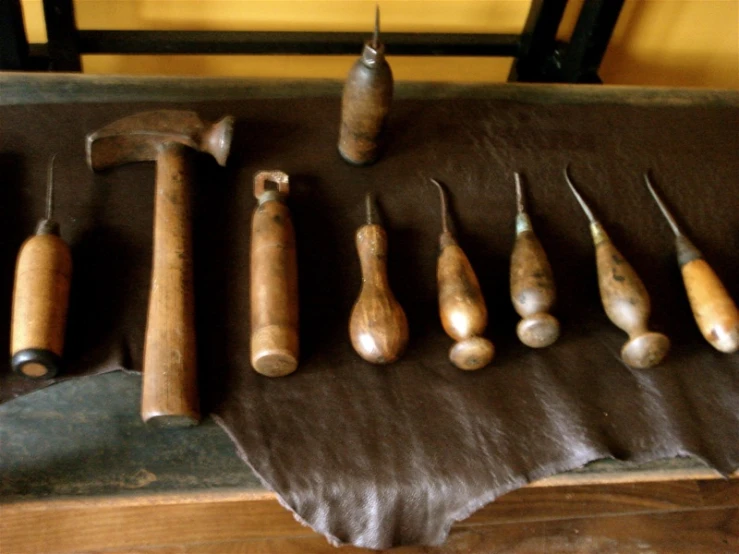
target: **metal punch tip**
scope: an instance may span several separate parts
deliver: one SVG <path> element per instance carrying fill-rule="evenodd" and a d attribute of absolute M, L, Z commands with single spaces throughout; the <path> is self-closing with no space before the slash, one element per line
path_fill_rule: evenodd
<path fill-rule="evenodd" d="M 447 198 L 445 190 L 443 186 L 440 182 L 433 178 L 430 178 L 431 182 L 436 186 L 439 191 L 440 199 L 441 220 L 442 224 L 442 233 L 449 233 L 450 226 L 449 221 L 448 205 Z"/>
<path fill-rule="evenodd" d="M 526 207 L 522 189 L 522 180 L 520 172 L 514 172 L 514 173 L 517 207 L 518 214 L 522 214 L 526 212 Z"/>

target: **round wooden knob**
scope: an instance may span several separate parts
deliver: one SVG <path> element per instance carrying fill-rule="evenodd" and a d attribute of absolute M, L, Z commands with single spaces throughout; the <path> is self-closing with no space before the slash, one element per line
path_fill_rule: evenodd
<path fill-rule="evenodd" d="M 543 348 L 551 345 L 558 339 L 560 331 L 560 326 L 558 320 L 550 314 L 544 312 L 540 312 L 526 317 L 519 322 L 516 329 L 517 334 L 522 343 L 532 348 Z"/>
<path fill-rule="evenodd" d="M 660 333 L 654 332 L 647 332 L 632 339 L 625 343 L 621 351 L 622 358 L 627 365 L 639 369 L 651 368 L 657 365 L 662 361 L 669 350 L 670 344 L 668 337 Z"/>
<path fill-rule="evenodd" d="M 450 361 L 458 368 L 464 370 L 475 370 L 480 369 L 486 366 L 492 361 L 495 350 L 492 342 L 482 337 L 472 337 L 456 343 L 450 350 L 449 357 Z"/>

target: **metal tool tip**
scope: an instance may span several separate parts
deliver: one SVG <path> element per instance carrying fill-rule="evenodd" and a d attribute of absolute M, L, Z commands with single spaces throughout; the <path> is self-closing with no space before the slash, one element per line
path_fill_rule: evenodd
<path fill-rule="evenodd" d="M 433 178 L 430 178 L 431 182 L 436 186 L 439 191 L 440 199 L 440 204 L 442 228 L 442 233 L 448 233 L 450 228 L 449 221 L 448 210 L 446 193 L 444 187 L 440 182 Z"/>
<path fill-rule="evenodd" d="M 647 170 L 643 175 L 645 184 L 649 192 L 655 201 L 659 208 L 675 235 L 679 236 L 683 234 L 672 214 L 668 209 L 661 198 L 657 193 L 652 184 L 650 176 L 650 170 Z"/>
<path fill-rule="evenodd" d="M 570 169 L 570 163 L 568 163 L 564 170 L 564 175 L 567 182 L 573 194 L 578 202 L 585 213 L 588 219 L 591 223 L 595 223 L 597 221 L 593 213 L 590 208 L 582 197 L 572 181 L 569 171 Z"/>
<path fill-rule="evenodd" d="M 371 225 L 376 224 L 378 219 L 377 214 L 375 195 L 371 192 L 367 192 L 365 199 L 366 219 L 366 225 Z"/>
<path fill-rule="evenodd" d="M 376 4 L 375 20 L 375 24 L 373 38 L 373 48 L 377 49 L 379 42 L 380 18 L 380 11 L 379 4 Z"/>
<path fill-rule="evenodd" d="M 54 163 L 57 155 L 55 152 L 50 158 L 48 166 L 47 177 L 46 202 L 46 210 L 45 219 L 50 220 L 52 219 L 53 203 L 53 185 L 54 177 L 53 173 L 54 167 Z"/>
<path fill-rule="evenodd" d="M 522 181 L 520 172 L 514 172 L 515 186 L 516 193 L 517 209 L 518 213 L 525 213 L 525 205 L 522 188 Z"/>

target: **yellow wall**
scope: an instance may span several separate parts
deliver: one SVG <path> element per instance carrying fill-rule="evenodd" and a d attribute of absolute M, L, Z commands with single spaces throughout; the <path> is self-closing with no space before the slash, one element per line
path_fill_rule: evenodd
<path fill-rule="evenodd" d="M 599 74 L 606 83 L 721 87 L 739 89 L 739 0 L 627 0 Z M 79 28 L 113 29 L 262 30 L 370 31 L 373 21 L 375 0 L 76 0 L 76 12 Z M 84 71 L 92 73 L 142 73 L 287 77 L 344 77 L 352 61 L 352 57 L 256 56 L 85 56 Z M 381 0 L 382 28 L 387 31 L 482 32 L 518 33 L 524 25 L 530 0 Z M 391 61 L 397 80 L 502 81 L 507 78 L 511 59 L 445 58 L 412 58 L 394 57 Z M 33 43 L 45 40 L 41 0 L 23 0 L 29 38 Z M 563 39 L 569 36 L 583 0 L 574 0 L 568 9 L 559 34 Z"/>

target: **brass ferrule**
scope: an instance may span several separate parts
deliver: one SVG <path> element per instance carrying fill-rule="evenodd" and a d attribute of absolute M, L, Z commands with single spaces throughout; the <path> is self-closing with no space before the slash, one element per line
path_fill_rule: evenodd
<path fill-rule="evenodd" d="M 683 235 L 678 235 L 675 240 L 675 244 L 677 253 L 677 258 L 679 266 L 681 267 L 690 262 L 703 257 L 701 253 L 688 238 Z"/>
<path fill-rule="evenodd" d="M 522 233 L 528 231 L 533 231 L 532 225 L 530 219 L 527 214 L 523 213 L 519 213 L 516 217 L 515 224 L 516 222 L 516 235 L 520 235 Z"/>
<path fill-rule="evenodd" d="M 597 246 L 601 243 L 610 240 L 607 234 L 602 226 L 599 222 L 595 221 L 590 224 L 590 229 L 592 238 L 595 246 Z"/>

